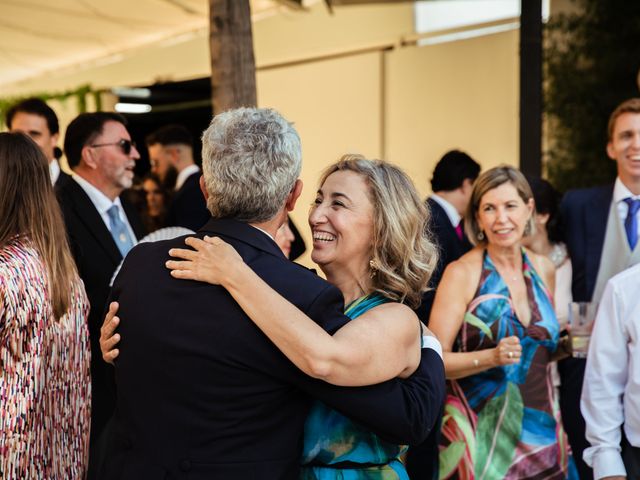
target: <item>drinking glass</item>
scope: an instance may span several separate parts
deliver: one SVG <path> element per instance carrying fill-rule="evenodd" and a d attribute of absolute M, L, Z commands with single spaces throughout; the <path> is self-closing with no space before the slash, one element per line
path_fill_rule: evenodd
<path fill-rule="evenodd" d="M 570 324 L 569 335 L 572 351 L 572 356 L 576 358 L 586 358 L 588 350 L 591 333 L 596 315 L 597 307 L 597 302 L 570 302 L 569 307 L 568 325 Z"/>

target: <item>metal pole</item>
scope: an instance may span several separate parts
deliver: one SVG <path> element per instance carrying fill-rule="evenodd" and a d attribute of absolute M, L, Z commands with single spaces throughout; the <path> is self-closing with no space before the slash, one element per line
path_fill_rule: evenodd
<path fill-rule="evenodd" d="M 523 173 L 531 175 L 540 175 L 542 171 L 541 146 L 542 124 L 542 0 L 521 0 L 520 55 L 520 167 Z"/>

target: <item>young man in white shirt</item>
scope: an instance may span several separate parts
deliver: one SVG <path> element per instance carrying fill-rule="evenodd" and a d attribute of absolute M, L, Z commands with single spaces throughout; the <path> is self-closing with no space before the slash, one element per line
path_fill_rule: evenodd
<path fill-rule="evenodd" d="M 590 343 L 581 400 L 581 410 L 586 422 L 586 436 L 591 446 L 584 451 L 584 461 L 593 468 L 595 479 L 609 479 L 640 478 L 640 295 L 640 263 L 618 274 L 609 281 L 602 297 Z"/>

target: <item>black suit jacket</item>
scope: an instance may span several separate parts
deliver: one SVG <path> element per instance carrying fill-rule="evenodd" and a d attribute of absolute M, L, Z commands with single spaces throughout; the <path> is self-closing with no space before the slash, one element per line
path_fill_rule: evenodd
<path fill-rule="evenodd" d="M 111 367 L 102 361 L 99 345 L 100 329 L 106 302 L 110 291 L 109 284 L 114 271 L 121 261 L 122 257 L 108 229 L 90 199 L 75 180 L 67 175 L 56 182 L 56 192 L 64 218 L 71 249 L 80 276 L 84 283 L 91 307 L 88 320 L 91 350 L 92 398 L 92 417 L 91 438 L 93 445 L 113 412 L 115 405 Z M 131 226 L 138 239 L 144 236 L 144 228 L 134 207 L 121 197 L 122 205 Z"/>
<path fill-rule="evenodd" d="M 428 230 L 437 244 L 439 255 L 437 266 L 432 275 L 429 285 L 431 289 L 423 294 L 421 305 L 416 311 L 417 315 L 427 325 L 435 297 L 435 290 L 439 284 L 444 270 L 448 264 L 456 260 L 473 247 L 465 236 L 461 241 L 443 207 L 432 198 L 428 198 L 426 203 L 430 211 L 430 219 Z M 438 476 L 438 462 L 440 429 L 436 428 L 423 443 L 409 449 L 407 456 L 407 469 L 410 477 L 422 480 L 429 480 Z M 439 428 L 441 418 L 437 421 Z"/>
<path fill-rule="evenodd" d="M 58 187 L 63 185 L 67 182 L 72 178 L 70 175 L 65 172 L 61 170 L 57 179 L 55 183 L 54 184 L 54 188 L 58 188 Z"/>
<path fill-rule="evenodd" d="M 198 172 L 189 176 L 179 190 L 175 192 L 168 211 L 167 218 L 167 226 L 181 226 L 196 231 L 206 223 L 210 216 L 209 210 L 207 210 L 204 196 L 200 188 L 199 181 L 202 172 Z"/>
<path fill-rule="evenodd" d="M 462 240 L 460 240 L 445 211 L 434 199 L 428 198 L 426 202 L 431 214 L 428 230 L 431 234 L 433 239 L 437 244 L 439 253 L 438 263 L 432 275 L 429 285 L 431 289 L 423 295 L 422 303 L 416 312 L 421 320 L 427 325 L 435 296 L 435 290 L 439 284 L 444 270 L 448 264 L 458 259 L 473 247 L 465 235 Z"/>
<path fill-rule="evenodd" d="M 392 441 L 413 443 L 421 441 L 433 426 L 444 397 L 444 372 L 442 362 L 433 350 L 424 349 L 420 368 L 407 382 L 393 380 L 377 386 L 358 388 L 336 387 L 308 377 L 292 365 L 243 312 L 226 290 L 218 286 L 172 278 L 165 266 L 170 247 L 185 246 L 183 237 L 174 240 L 138 245 L 127 257 L 113 287 L 112 297 L 120 303 L 120 355 L 115 367 L 118 396 L 115 427 L 103 479 L 171 478 L 176 479 L 298 479 L 303 426 L 311 397 L 320 399 Z M 288 261 L 270 238 L 251 226 L 231 220 L 210 220 L 196 235 L 216 235 L 233 245 L 250 267 L 277 291 L 330 332 L 334 332 L 349 320 L 342 314 L 343 300 L 339 291 L 305 268 Z"/>
<path fill-rule="evenodd" d="M 565 195 L 561 204 L 560 211 L 564 233 L 564 238 L 572 263 L 572 293 L 574 301 L 590 301 L 594 291 L 604 244 L 609 211 L 613 195 L 613 184 L 605 186 L 569 191 Z"/>
<path fill-rule="evenodd" d="M 572 295 L 574 301 L 590 301 L 593 296 L 603 249 L 607 223 L 613 194 L 613 184 L 606 186 L 569 191 L 565 195 L 560 207 L 560 212 L 564 233 L 564 238 L 572 263 Z M 560 404 L 563 421 L 572 449 L 581 478 L 593 478 L 592 470 L 582 461 L 582 451 L 589 446 L 585 436 L 585 423 L 579 407 L 585 368 L 585 359 L 568 358 L 557 363 L 561 379 L 560 394 Z"/>

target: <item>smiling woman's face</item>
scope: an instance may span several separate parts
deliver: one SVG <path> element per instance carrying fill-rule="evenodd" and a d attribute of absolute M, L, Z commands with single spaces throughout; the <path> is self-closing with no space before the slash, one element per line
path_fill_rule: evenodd
<path fill-rule="evenodd" d="M 370 198 L 370 190 L 363 175 L 352 171 L 337 171 L 329 175 L 318 191 L 309 215 L 309 223 L 312 231 L 313 243 L 312 260 L 322 267 L 348 268 L 350 271 L 357 272 L 367 268 L 371 255 L 373 231 L 373 205 Z"/>
<path fill-rule="evenodd" d="M 478 227 L 485 233 L 488 243 L 499 246 L 508 247 L 521 242 L 526 225 L 533 211 L 533 199 L 526 203 L 521 198 L 516 189 L 511 183 L 507 182 L 485 193 L 480 200 L 477 216 Z"/>

